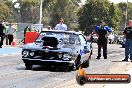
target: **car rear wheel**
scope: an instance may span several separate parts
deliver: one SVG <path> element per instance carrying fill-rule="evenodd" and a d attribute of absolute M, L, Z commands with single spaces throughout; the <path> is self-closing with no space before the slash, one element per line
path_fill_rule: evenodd
<path fill-rule="evenodd" d="M 25 65 L 27 70 L 31 70 L 33 65 L 31 64 L 26 63 Z"/>
<path fill-rule="evenodd" d="M 112 41 L 110 39 L 109 44 L 112 44 Z"/>
<path fill-rule="evenodd" d="M 70 65 L 69 68 L 71 71 L 75 71 L 76 69 L 76 67 L 74 63 L 71 67 Z"/>
<path fill-rule="evenodd" d="M 76 70 L 76 66 L 74 64 L 71 66 L 65 66 L 63 67 L 64 71 L 68 72 L 67 71 L 69 72 L 70 71 L 75 71 Z"/>
<path fill-rule="evenodd" d="M 122 48 L 125 48 L 125 44 L 122 44 Z"/>

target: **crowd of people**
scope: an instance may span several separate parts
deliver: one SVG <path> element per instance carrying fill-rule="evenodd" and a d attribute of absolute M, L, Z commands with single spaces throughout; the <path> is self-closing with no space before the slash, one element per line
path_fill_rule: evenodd
<path fill-rule="evenodd" d="M 96 59 L 100 59 L 101 55 L 101 48 L 103 48 L 103 53 L 104 59 L 107 59 L 107 45 L 108 37 L 112 31 L 110 27 L 105 25 L 105 23 L 102 19 L 99 23 L 99 26 L 96 26 L 95 30 L 94 28 L 94 32 L 98 38 L 97 42 L 98 48 L 98 55 Z M 129 58 L 132 63 L 132 20 L 129 20 L 128 23 L 127 27 L 124 29 L 123 34 L 124 35 L 126 39 L 125 46 L 125 58 L 121 61 L 128 61 Z M 91 39 L 92 40 L 93 40 L 92 36 Z"/>
<path fill-rule="evenodd" d="M 107 43 L 108 39 L 107 41 L 109 35 L 111 34 L 112 30 L 109 26 L 107 26 L 105 22 L 104 22 L 102 19 L 99 23 L 98 27 L 97 25 L 93 32 L 97 35 L 98 39 L 97 43 L 98 47 L 98 55 L 96 59 L 100 59 L 101 55 L 101 48 L 103 48 L 103 55 L 104 59 L 107 59 Z M 128 61 L 128 59 L 130 59 L 132 63 L 132 20 L 129 20 L 128 25 L 125 29 L 123 33 L 124 34 L 126 38 L 125 51 L 125 59 L 121 61 Z M 67 30 L 67 26 L 64 24 L 64 21 L 62 17 L 60 20 L 60 23 L 55 26 L 55 30 L 62 30 L 66 31 Z M 93 39 L 91 36 L 91 40 Z"/>
<path fill-rule="evenodd" d="M 98 47 L 98 55 L 96 59 L 100 59 L 101 55 L 101 48 L 103 48 L 103 55 L 104 59 L 107 59 L 107 41 L 108 37 L 112 31 L 112 29 L 108 26 L 106 24 L 102 19 L 99 23 L 98 27 L 97 25 L 93 32 L 94 33 L 97 35 L 98 39 L 97 43 Z M 128 59 L 130 59 L 132 63 L 132 20 L 129 20 L 128 25 L 124 30 L 123 34 L 124 34 L 126 38 L 125 51 L 125 59 L 121 61 L 128 61 Z M 15 33 L 16 29 L 12 27 L 12 24 L 9 24 L 8 29 L 5 25 L 5 24 L 2 23 L 2 20 L 0 23 L 0 48 L 2 48 L 3 42 L 6 37 L 7 42 L 7 44 L 9 40 L 9 44 L 10 46 L 13 40 L 13 34 Z M 62 18 L 60 18 L 59 23 L 55 26 L 55 30 L 60 30 L 67 31 L 67 26 L 68 25 L 64 24 L 64 19 Z M 25 35 L 27 31 L 31 31 L 29 27 L 27 26 L 24 30 L 24 38 L 25 40 Z M 91 39 L 92 41 L 92 38 Z"/>
<path fill-rule="evenodd" d="M 6 39 L 6 43 L 7 45 L 11 45 L 12 41 L 13 43 L 14 34 L 16 30 L 12 25 L 10 22 L 10 24 L 6 24 L 6 26 L 1 20 L 0 23 L 0 48 L 2 48 L 3 43 L 4 39 Z M 8 26 L 7 27 L 7 25 L 8 25 Z"/>

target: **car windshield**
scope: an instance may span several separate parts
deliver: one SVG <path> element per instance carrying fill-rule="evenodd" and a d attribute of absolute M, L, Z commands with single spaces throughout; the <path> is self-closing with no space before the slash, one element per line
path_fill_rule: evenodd
<path fill-rule="evenodd" d="M 36 40 L 37 43 L 41 43 L 43 41 L 42 38 L 45 37 L 53 37 L 57 38 L 57 40 L 63 41 L 65 43 L 70 43 L 74 44 L 75 42 L 78 38 L 79 37 L 75 34 L 71 33 L 57 32 L 44 32 L 40 33 L 40 34 Z"/>

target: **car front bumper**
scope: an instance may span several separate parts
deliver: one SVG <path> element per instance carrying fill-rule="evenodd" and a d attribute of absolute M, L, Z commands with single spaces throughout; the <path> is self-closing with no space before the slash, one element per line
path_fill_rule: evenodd
<path fill-rule="evenodd" d="M 37 59 L 23 58 L 22 59 L 24 63 L 29 63 L 35 65 L 60 65 L 58 66 L 67 65 L 72 66 L 74 63 L 74 61 L 70 61 L 58 60 L 49 60 Z"/>

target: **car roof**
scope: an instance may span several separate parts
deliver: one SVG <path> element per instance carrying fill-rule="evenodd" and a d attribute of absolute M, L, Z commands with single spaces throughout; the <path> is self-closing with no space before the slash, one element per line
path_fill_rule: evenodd
<path fill-rule="evenodd" d="M 83 34 L 81 32 L 69 31 L 57 30 L 46 30 L 44 31 L 40 31 L 43 32 L 57 32 L 62 33 L 66 33 L 79 34 Z"/>

